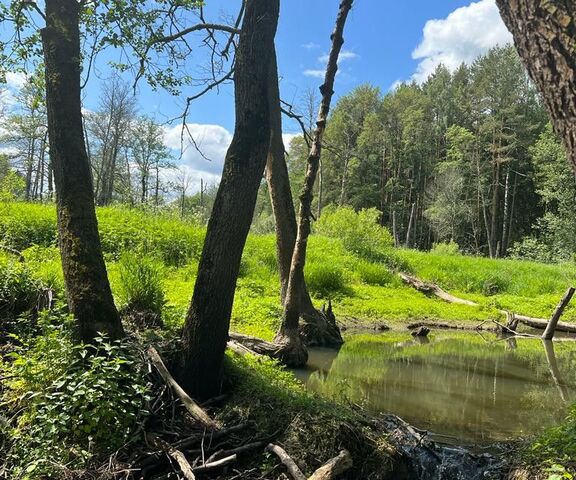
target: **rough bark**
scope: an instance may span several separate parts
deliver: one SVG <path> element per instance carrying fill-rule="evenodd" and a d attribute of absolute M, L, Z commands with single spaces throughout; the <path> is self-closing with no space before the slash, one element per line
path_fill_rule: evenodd
<path fill-rule="evenodd" d="M 575 292 L 575 288 L 569 287 L 564 296 L 559 303 L 556 308 L 543 334 L 542 335 L 542 339 L 547 340 L 552 340 L 559 321 L 566 307 L 572 298 Z"/>
<path fill-rule="evenodd" d="M 556 132 L 561 135 L 567 148 L 569 160 L 576 176 L 576 3 L 572 0 L 496 0 L 504 21 L 514 37 L 514 43 L 542 97 L 551 116 Z"/>
<path fill-rule="evenodd" d="M 312 144 L 307 162 L 307 170 L 303 189 L 300 198 L 300 208 L 296 241 L 292 258 L 283 318 L 281 327 L 275 338 L 275 343 L 286 344 L 285 364 L 296 366 L 305 364 L 307 360 L 307 352 L 300 339 L 298 331 L 301 303 L 301 287 L 304 283 L 304 269 L 306 257 L 307 243 L 311 228 L 313 188 L 318 171 L 322 139 L 326 126 L 337 68 L 337 59 L 344 41 L 343 36 L 344 26 L 349 12 L 352 6 L 353 0 L 343 0 L 340 5 L 335 28 L 331 36 L 332 46 L 329 56 L 324 83 L 320 88 L 322 99 L 315 130 L 312 139 Z"/>
<path fill-rule="evenodd" d="M 80 59 L 79 4 L 74 0 L 46 0 L 46 27 L 41 31 L 44 53 L 49 140 L 51 160 L 56 191 L 59 243 L 69 309 L 77 320 L 77 335 L 80 340 L 90 342 L 100 331 L 114 340 L 123 336 L 123 329 L 113 299 L 102 254 L 94 203 L 91 174 L 84 140 L 80 93 Z"/>
<path fill-rule="evenodd" d="M 292 256 L 296 239 L 297 227 L 296 217 L 285 156 L 285 149 L 282 137 L 282 124 L 276 55 L 274 51 L 270 62 L 269 91 L 269 97 L 271 132 L 270 146 L 268 154 L 266 170 L 266 178 L 275 222 L 277 257 L 281 287 L 281 300 L 284 305 L 286 296 Z M 300 333 L 304 342 L 308 345 L 316 345 L 336 347 L 342 344 L 343 340 L 336 322 L 314 307 L 304 281 L 301 286 L 301 296 Z"/>
<path fill-rule="evenodd" d="M 270 128 L 268 98 L 268 85 L 269 65 L 278 18 L 279 0 L 248 0 L 238 46 L 234 73 L 236 124 L 233 139 L 226 156 L 222 177 L 208 226 L 193 295 L 183 331 L 183 351 L 178 374 L 180 383 L 186 391 L 201 399 L 213 396 L 219 391 L 222 363 L 227 341 L 233 299 L 242 253 L 251 223 L 259 186 L 266 162 L 270 138 Z"/>

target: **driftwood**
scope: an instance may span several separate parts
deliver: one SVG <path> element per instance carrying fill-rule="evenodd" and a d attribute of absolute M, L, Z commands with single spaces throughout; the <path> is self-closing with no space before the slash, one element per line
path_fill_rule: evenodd
<path fill-rule="evenodd" d="M 219 468 L 221 468 L 229 464 L 237 461 L 237 456 L 238 455 L 234 454 L 227 457 L 211 462 L 205 464 L 201 466 L 195 467 L 192 469 L 194 473 L 203 473 Z"/>
<path fill-rule="evenodd" d="M 175 380 L 169 372 L 156 349 L 153 347 L 149 347 L 147 353 L 152 363 L 156 368 L 163 379 L 174 391 L 180 399 L 189 413 L 206 428 L 215 430 L 221 427 L 220 425 L 209 417 L 207 413 L 189 396 Z"/>
<path fill-rule="evenodd" d="M 310 476 L 308 480 L 330 480 L 336 477 L 352 467 L 353 464 L 351 454 L 346 450 L 342 450 L 339 455 L 330 460 L 314 472 L 312 476 Z"/>
<path fill-rule="evenodd" d="M 182 473 L 186 480 L 196 480 L 193 470 L 191 466 L 183 453 L 172 446 L 165 441 L 158 437 L 152 435 L 151 442 L 155 447 L 159 448 L 176 461 L 178 464 Z"/>
<path fill-rule="evenodd" d="M 419 291 L 427 295 L 433 295 L 449 303 L 462 304 L 472 306 L 480 306 L 475 302 L 460 298 L 450 294 L 434 283 L 421 281 L 420 279 L 403 273 L 399 273 L 400 278 L 407 284 Z M 539 318 L 535 318 L 513 313 L 515 323 L 520 322 L 535 329 L 546 329 L 550 320 Z M 555 330 L 571 333 L 576 333 L 576 325 L 557 321 Z M 462 327 L 454 327 L 447 324 L 436 324 L 436 328 L 464 328 Z M 429 326 L 435 322 L 420 322 L 418 326 Z M 499 310 L 501 314 L 509 315 L 512 313 L 503 310 Z M 564 307 L 559 313 L 562 314 Z"/>
<path fill-rule="evenodd" d="M 301 470 L 292 458 L 288 454 L 283 448 L 277 445 L 270 443 L 265 449 L 277 455 L 282 463 L 285 465 L 293 479 L 296 480 L 307 480 L 305 475 L 303 474 Z"/>
<path fill-rule="evenodd" d="M 463 330 L 484 330 L 493 331 L 495 328 L 487 327 L 483 327 L 482 324 L 477 326 L 457 324 L 447 323 L 442 322 L 424 321 L 420 321 L 418 322 L 413 322 L 408 324 L 407 327 L 408 330 L 415 330 L 423 327 L 428 328 L 442 329 Z"/>
<path fill-rule="evenodd" d="M 547 340 L 552 340 L 560 318 L 564 310 L 572 298 L 575 292 L 575 288 L 571 287 L 566 291 L 564 296 L 559 303 L 556 308 L 543 334 L 542 335 L 542 339 Z"/>
<path fill-rule="evenodd" d="M 414 330 L 411 334 L 412 336 L 417 337 L 428 337 L 426 336 L 430 333 L 430 329 L 428 327 L 424 326 L 420 326 L 417 330 Z"/>

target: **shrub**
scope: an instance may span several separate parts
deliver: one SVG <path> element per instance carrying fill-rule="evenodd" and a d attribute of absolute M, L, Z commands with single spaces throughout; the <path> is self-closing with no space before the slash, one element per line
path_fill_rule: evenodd
<path fill-rule="evenodd" d="M 356 212 L 350 207 L 333 208 L 329 206 L 322 211 L 322 216 L 315 226 L 316 232 L 334 238 L 340 238 L 345 248 L 360 257 L 370 260 L 386 260 L 390 257 L 386 253 L 393 248 L 393 239 L 387 229 L 379 225 L 380 212 L 374 208 L 366 209 Z"/>
<path fill-rule="evenodd" d="M 94 345 L 74 345 L 71 340 L 72 318 L 57 312 L 42 314 L 40 321 L 42 333 L 28 342 L 22 339 L 23 346 L 11 355 L 12 362 L 4 367 L 8 374 L 2 398 L 4 407 L 9 409 L 10 416 L 18 419 L 2 427 L 4 437 L 8 439 L 9 446 L 5 455 L 5 467 L 8 478 L 60 478 L 64 476 L 60 470 L 85 468 L 96 455 L 108 455 L 122 446 L 135 434 L 143 418 L 147 413 L 144 407 L 149 399 L 148 386 L 143 380 L 146 369 L 131 346 L 118 342 L 110 343 L 104 338 L 97 338 Z"/>
<path fill-rule="evenodd" d="M 157 261 L 150 257 L 126 252 L 121 256 L 119 264 L 119 289 L 120 299 L 124 309 L 128 311 L 141 312 L 149 312 L 160 316 L 165 302 L 165 298 L 162 283 L 162 265 Z"/>
<path fill-rule="evenodd" d="M 372 285 L 384 286 L 389 284 L 394 280 L 394 276 L 385 265 L 372 263 L 360 260 L 356 265 L 355 269 L 358 273 L 362 281 L 367 284 Z"/>
<path fill-rule="evenodd" d="M 16 203 L 2 204 L 2 213 L 0 216 L 0 241 L 6 245 L 19 251 L 23 250 L 32 245 L 49 246 L 56 245 L 56 212 L 54 206 L 48 206 L 32 204 Z"/>
<path fill-rule="evenodd" d="M 8 320 L 13 321 L 17 316 L 30 310 L 34 307 L 40 290 L 42 287 L 41 283 L 33 276 L 26 264 L 10 260 L 4 262 L 0 262 L 0 321 L 4 321 Z"/>
<path fill-rule="evenodd" d="M 451 256 L 459 255 L 461 253 L 458 244 L 452 240 L 450 242 L 444 243 L 435 243 L 431 249 L 431 253 L 442 255 L 446 255 Z"/>
<path fill-rule="evenodd" d="M 347 285 L 344 276 L 343 270 L 337 266 L 324 263 L 307 262 L 305 269 L 305 275 L 306 283 L 310 292 L 314 295 L 321 298 L 331 298 L 339 294 L 345 293 L 347 289 Z"/>

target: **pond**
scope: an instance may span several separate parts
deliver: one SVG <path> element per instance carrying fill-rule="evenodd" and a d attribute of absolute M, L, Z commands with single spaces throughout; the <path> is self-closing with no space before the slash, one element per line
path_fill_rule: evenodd
<path fill-rule="evenodd" d="M 484 445 L 515 439 L 538 433 L 562 420 L 570 403 L 576 401 L 576 342 L 544 342 L 538 339 L 514 338 L 498 340 L 495 336 L 473 332 L 441 332 L 430 333 L 430 338 L 415 339 L 406 334 L 393 333 L 349 336 L 340 351 L 316 348 L 310 350 L 308 369 L 296 371 L 296 375 L 312 390 L 325 395 L 360 403 L 373 412 L 394 413 L 418 428 L 430 431 L 435 439 L 449 443 Z"/>

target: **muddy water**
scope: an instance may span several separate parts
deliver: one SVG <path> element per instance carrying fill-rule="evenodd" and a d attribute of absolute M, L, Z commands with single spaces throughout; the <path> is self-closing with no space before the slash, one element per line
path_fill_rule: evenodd
<path fill-rule="evenodd" d="M 538 339 L 511 339 L 497 341 L 495 337 L 481 336 L 476 333 L 442 333 L 432 333 L 429 340 L 415 340 L 407 335 L 390 334 L 374 335 L 359 335 L 350 337 L 339 352 L 323 349 L 311 349 L 308 370 L 301 370 L 295 373 L 310 389 L 325 395 L 362 403 L 373 412 L 394 413 L 415 426 L 433 433 L 436 439 L 450 443 L 489 444 L 494 442 L 514 439 L 541 432 L 546 428 L 559 422 L 564 416 L 570 403 L 576 401 L 576 342 L 543 342 Z"/>

